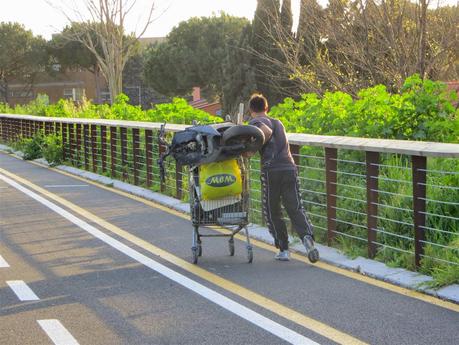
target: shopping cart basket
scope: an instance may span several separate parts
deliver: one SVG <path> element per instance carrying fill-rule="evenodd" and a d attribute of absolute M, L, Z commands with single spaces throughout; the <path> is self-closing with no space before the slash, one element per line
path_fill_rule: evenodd
<path fill-rule="evenodd" d="M 253 259 L 253 250 L 250 242 L 249 233 L 247 227 L 248 223 L 249 201 L 249 176 L 248 159 L 240 157 L 237 160 L 241 172 L 242 184 L 242 191 L 241 195 L 228 197 L 216 200 L 202 200 L 199 175 L 199 168 L 191 166 L 189 170 L 190 184 L 189 182 L 190 194 L 189 202 L 190 202 L 191 219 L 193 226 L 192 249 L 192 262 L 196 265 L 199 256 L 202 256 L 202 237 L 229 237 L 228 243 L 229 253 L 232 257 L 235 252 L 234 236 L 243 229 L 245 229 L 247 257 L 248 262 L 251 263 Z M 200 226 L 211 226 L 213 225 L 226 227 L 222 230 L 229 233 L 207 234 L 200 233 Z"/>

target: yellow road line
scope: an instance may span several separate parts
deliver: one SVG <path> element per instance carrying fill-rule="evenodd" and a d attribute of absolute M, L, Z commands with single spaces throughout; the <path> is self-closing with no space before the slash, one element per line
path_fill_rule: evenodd
<path fill-rule="evenodd" d="M 417 299 L 427 303 L 442 307 L 459 313 L 459 305 L 451 302 L 442 300 L 436 297 L 402 287 L 354 272 L 322 262 L 316 262 L 314 266 L 352 279 L 396 293 L 405 296 Z M 53 168 L 48 168 L 56 172 L 86 182 L 98 187 L 142 203 L 151 207 L 156 208 L 168 213 L 184 219 L 190 219 L 189 215 L 180 212 L 160 204 L 111 187 L 74 175 L 70 173 Z M 255 239 L 251 239 L 252 245 L 273 252 L 278 252 L 275 247 L 266 243 Z M 290 257 L 308 264 L 310 264 L 308 259 L 303 255 L 292 253 Z M 214 230 L 227 233 L 227 230 L 220 227 L 212 227 Z M 49 167 L 35 162 L 30 162 L 36 165 L 47 168 Z M 245 241 L 244 237 L 240 235 L 235 235 L 240 240 Z"/>
<path fill-rule="evenodd" d="M 1 173 L 34 190 L 62 205 L 115 234 L 177 266 L 215 285 L 250 302 L 262 307 L 269 311 L 306 328 L 331 340 L 340 344 L 367 344 L 358 339 L 302 314 L 275 301 L 265 297 L 255 292 L 210 272 L 186 261 L 138 237 L 133 235 L 122 229 L 100 218 L 86 210 L 12 173 L 0 168 Z"/>

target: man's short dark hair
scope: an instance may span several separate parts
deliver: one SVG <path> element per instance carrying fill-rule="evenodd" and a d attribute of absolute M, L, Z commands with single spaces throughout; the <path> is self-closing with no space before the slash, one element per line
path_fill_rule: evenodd
<path fill-rule="evenodd" d="M 258 113 L 266 111 L 268 108 L 268 102 L 265 96 L 261 95 L 263 94 L 256 93 L 251 96 L 249 103 L 249 109 L 253 112 Z"/>

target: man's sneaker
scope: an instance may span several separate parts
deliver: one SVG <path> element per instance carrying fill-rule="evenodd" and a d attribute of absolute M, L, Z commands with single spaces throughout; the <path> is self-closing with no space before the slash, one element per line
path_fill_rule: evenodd
<path fill-rule="evenodd" d="M 314 263 L 318 261 L 319 259 L 319 254 L 318 250 L 314 247 L 314 242 L 311 236 L 305 236 L 303 239 L 303 243 L 305 247 L 308 258 L 311 263 Z"/>
<path fill-rule="evenodd" d="M 285 251 L 278 251 L 280 252 L 276 254 L 274 258 L 277 260 L 282 261 L 289 261 L 290 259 L 289 251 L 287 250 L 283 250 Z"/>

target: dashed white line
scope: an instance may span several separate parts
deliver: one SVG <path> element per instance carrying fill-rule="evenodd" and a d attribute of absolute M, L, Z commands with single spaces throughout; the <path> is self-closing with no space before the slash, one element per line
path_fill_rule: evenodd
<path fill-rule="evenodd" d="M 6 268 L 10 267 L 6 260 L 0 255 L 0 268 Z"/>
<path fill-rule="evenodd" d="M 59 345 L 80 345 L 76 340 L 70 333 L 62 324 L 59 320 L 53 319 L 48 319 L 46 320 L 37 320 L 38 323 L 48 336 L 53 342 L 54 344 Z"/>
<path fill-rule="evenodd" d="M 44 185 L 44 187 L 49 188 L 58 188 L 75 187 L 87 187 L 90 185 L 82 184 L 75 184 L 71 185 L 71 184 L 69 185 Z"/>
<path fill-rule="evenodd" d="M 30 301 L 39 300 L 39 298 L 25 282 L 21 280 L 16 280 L 14 281 L 6 281 L 6 282 L 21 301 Z"/>
<path fill-rule="evenodd" d="M 150 258 L 108 235 L 55 204 L 32 191 L 24 187 L 13 180 L 1 174 L 0 179 L 49 208 L 90 234 L 140 263 L 170 279 L 229 311 L 291 344 L 306 345 L 319 345 L 316 342 L 264 316 L 225 296 L 181 274 Z M 64 343 L 67 345 L 72 343 Z"/>

